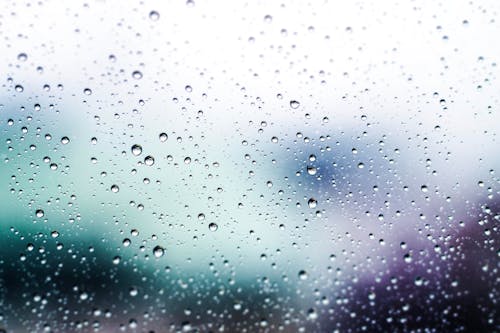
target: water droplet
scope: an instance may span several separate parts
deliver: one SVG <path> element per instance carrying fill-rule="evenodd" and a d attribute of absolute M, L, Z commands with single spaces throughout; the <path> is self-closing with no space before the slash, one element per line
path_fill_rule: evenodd
<path fill-rule="evenodd" d="M 85 88 L 83 91 L 85 95 L 90 95 L 92 94 L 92 90 L 89 88 Z"/>
<path fill-rule="evenodd" d="M 135 287 L 131 287 L 129 291 L 130 296 L 134 297 L 138 295 L 138 289 Z"/>
<path fill-rule="evenodd" d="M 318 315 L 316 311 L 312 308 L 310 308 L 307 312 L 307 316 L 309 320 L 316 320 L 318 317 Z"/>
<path fill-rule="evenodd" d="M 119 192 L 119 187 L 115 184 L 111 186 L 111 190 L 114 194 L 115 193 Z"/>
<path fill-rule="evenodd" d="M 198 219 L 200 220 L 204 220 L 205 218 L 205 214 L 201 213 L 199 214 L 198 215 Z"/>
<path fill-rule="evenodd" d="M 209 227 L 209 230 L 213 232 L 217 230 L 218 229 L 218 225 L 217 224 L 212 222 L 213 223 L 210 223 L 208 227 Z"/>
<path fill-rule="evenodd" d="M 306 271 L 305 270 L 301 270 L 300 272 L 299 270 L 298 276 L 300 280 L 306 280 L 308 277 L 308 275 Z"/>
<path fill-rule="evenodd" d="M 295 100 L 291 100 L 290 103 L 290 107 L 293 109 L 297 109 L 300 105 L 300 103 L 299 102 Z"/>
<path fill-rule="evenodd" d="M 192 92 L 193 89 L 192 88 L 190 85 L 186 85 L 185 87 L 185 91 L 189 93 Z"/>
<path fill-rule="evenodd" d="M 267 23 L 271 23 L 273 18 L 272 17 L 271 15 L 265 15 L 264 18 L 264 22 Z"/>
<path fill-rule="evenodd" d="M 66 136 L 65 136 L 61 138 L 61 143 L 64 145 L 68 144 L 70 141 L 70 139 Z"/>
<path fill-rule="evenodd" d="M 311 198 L 308 200 L 308 204 L 309 208 L 315 208 L 317 205 L 317 200 L 313 198 Z"/>
<path fill-rule="evenodd" d="M 154 10 L 149 13 L 149 18 L 153 21 L 158 21 L 160 17 L 160 16 L 159 12 L 158 12 Z"/>
<path fill-rule="evenodd" d="M 153 253 L 156 258 L 159 258 L 163 256 L 165 252 L 164 248 L 160 246 L 155 246 L 153 250 Z"/>
<path fill-rule="evenodd" d="M 190 164 L 191 162 L 191 158 L 190 157 L 186 157 L 184 160 L 185 165 L 186 164 Z"/>
<path fill-rule="evenodd" d="M 159 139 L 162 143 L 163 142 L 167 141 L 168 137 L 169 136 L 165 133 L 163 132 L 159 134 Z"/>
<path fill-rule="evenodd" d="M 135 156 L 139 156 L 142 152 L 142 146 L 137 144 L 133 144 L 135 145 L 132 145 L 131 150 L 132 154 Z"/>
<path fill-rule="evenodd" d="M 147 166 L 151 166 L 153 165 L 155 161 L 153 157 L 150 155 L 149 155 L 145 157 L 144 162 Z"/>
<path fill-rule="evenodd" d="M 308 166 L 307 169 L 308 174 L 311 175 L 315 175 L 317 172 L 317 168 L 313 166 Z"/>
<path fill-rule="evenodd" d="M 16 92 L 23 92 L 24 90 L 23 86 L 21 85 L 16 85 L 15 88 Z"/>
<path fill-rule="evenodd" d="M 142 78 L 143 76 L 142 72 L 141 72 L 137 70 L 132 72 L 132 76 L 133 78 L 138 80 Z"/>
<path fill-rule="evenodd" d="M 20 61 L 24 62 L 26 61 L 28 57 L 26 53 L 20 53 L 19 55 L 18 53 L 17 59 Z"/>
<path fill-rule="evenodd" d="M 40 218 L 44 216 L 44 211 L 42 209 L 38 209 L 37 211 L 36 209 L 36 215 L 39 219 Z"/>

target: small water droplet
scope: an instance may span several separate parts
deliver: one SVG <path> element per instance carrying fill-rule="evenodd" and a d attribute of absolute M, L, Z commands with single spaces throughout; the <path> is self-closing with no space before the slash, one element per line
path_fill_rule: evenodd
<path fill-rule="evenodd" d="M 156 258 L 159 258 L 163 256 L 165 252 L 164 248 L 160 246 L 155 246 L 153 250 L 153 253 Z"/>
<path fill-rule="evenodd" d="M 297 109 L 300 105 L 300 103 L 299 102 L 295 100 L 291 100 L 290 103 L 290 107 L 293 109 Z"/>
<path fill-rule="evenodd" d="M 309 208 L 315 208 L 317 205 L 317 200 L 313 198 L 311 198 L 308 200 L 308 204 Z"/>
<path fill-rule="evenodd" d="M 134 297 L 138 295 L 138 289 L 135 287 L 131 287 L 129 291 L 130 296 Z"/>
<path fill-rule="evenodd" d="M 135 156 L 139 156 L 142 152 L 142 146 L 137 144 L 133 144 L 135 145 L 132 145 L 131 150 L 132 154 Z"/>
<path fill-rule="evenodd" d="M 151 166 L 153 165 L 155 161 L 153 157 L 150 155 L 149 155 L 145 157 L 144 162 L 147 166 Z"/>
<path fill-rule="evenodd" d="M 70 141 L 70 139 L 66 136 L 65 136 L 61 138 L 61 143 L 64 145 L 68 144 Z"/>
<path fill-rule="evenodd" d="M 161 17 L 160 16 L 159 12 L 158 12 L 154 10 L 149 13 L 149 18 L 153 21 L 159 21 L 157 20 Z"/>
<path fill-rule="evenodd" d="M 216 231 L 217 231 L 218 227 L 218 225 L 217 224 L 212 222 L 212 223 L 209 224 L 209 230 L 213 232 Z"/>
<path fill-rule="evenodd" d="M 301 270 L 300 272 L 299 270 L 298 276 L 300 280 L 306 280 L 308 277 L 308 275 L 306 271 L 305 270 Z"/>
<path fill-rule="evenodd" d="M 118 185 L 115 184 L 111 186 L 111 190 L 114 194 L 115 193 L 119 192 L 119 188 Z"/>
<path fill-rule="evenodd" d="M 20 53 L 19 55 L 18 53 L 17 59 L 20 61 L 24 62 L 26 61 L 28 57 L 26 53 Z"/>
<path fill-rule="evenodd" d="M 307 316 L 309 320 L 316 320 L 318 317 L 318 315 L 316 311 L 312 308 L 310 308 L 307 312 Z"/>
<path fill-rule="evenodd" d="M 128 238 L 124 238 L 126 239 L 123 239 L 122 243 L 124 247 L 129 247 L 131 243 L 131 240 Z"/>
<path fill-rule="evenodd" d="M 138 80 L 142 78 L 143 76 L 142 72 L 137 70 L 132 72 L 132 76 L 133 78 Z"/>
<path fill-rule="evenodd" d="M 44 211 L 42 209 L 38 209 L 37 211 L 36 209 L 36 215 L 39 219 L 40 218 L 44 216 Z"/>
<path fill-rule="evenodd" d="M 85 95 L 90 95 L 92 94 L 92 90 L 89 88 L 85 88 L 83 91 Z"/>
<path fill-rule="evenodd" d="M 315 175 L 317 172 L 317 168 L 313 166 L 308 166 L 307 169 L 308 174 L 311 175 Z"/>
<path fill-rule="evenodd" d="M 159 134 L 159 139 L 162 143 L 163 142 L 167 141 L 168 137 L 169 136 L 165 133 L 163 132 Z"/>

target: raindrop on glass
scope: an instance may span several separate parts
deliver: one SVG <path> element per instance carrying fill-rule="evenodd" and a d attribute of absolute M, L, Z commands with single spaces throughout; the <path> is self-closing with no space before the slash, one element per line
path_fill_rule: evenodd
<path fill-rule="evenodd" d="M 142 152 L 142 146 L 137 144 L 133 144 L 135 145 L 132 145 L 131 150 L 132 154 L 135 156 L 139 156 Z"/>
<path fill-rule="evenodd" d="M 158 12 L 154 10 L 149 13 L 149 18 L 153 21 L 158 21 L 160 17 L 160 16 L 159 12 Z"/>
<path fill-rule="evenodd" d="M 163 132 L 164 133 L 160 133 L 159 138 L 160 141 L 163 142 L 167 141 L 168 137 L 168 135 L 167 134 Z"/>
<path fill-rule="evenodd" d="M 153 250 L 153 253 L 156 258 L 159 258 L 163 256 L 165 252 L 164 248 L 160 246 L 155 246 Z"/>
<path fill-rule="evenodd" d="M 300 105 L 300 103 L 299 102 L 295 100 L 291 100 L 290 103 L 290 107 L 293 109 L 297 109 Z"/>
<path fill-rule="evenodd" d="M 150 155 L 149 155 L 145 157 L 144 162 L 147 166 L 151 166 L 153 165 L 155 161 L 153 157 Z"/>
<path fill-rule="evenodd" d="M 132 76 L 133 78 L 138 80 L 142 78 L 143 76 L 142 72 L 141 72 L 137 70 L 132 72 Z"/>

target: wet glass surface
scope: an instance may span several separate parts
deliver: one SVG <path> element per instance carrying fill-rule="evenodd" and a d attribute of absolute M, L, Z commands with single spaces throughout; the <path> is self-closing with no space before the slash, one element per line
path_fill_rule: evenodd
<path fill-rule="evenodd" d="M 494 1 L 282 1 L 4 1 L 0 3 L 0 320 L 0 332 L 499 332 L 498 312 L 500 191 L 498 48 L 500 2 Z"/>

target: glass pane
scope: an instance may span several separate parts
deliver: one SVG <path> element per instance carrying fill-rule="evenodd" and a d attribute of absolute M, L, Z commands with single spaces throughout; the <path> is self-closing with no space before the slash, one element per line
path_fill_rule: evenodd
<path fill-rule="evenodd" d="M 25 1 L 0 2 L 0 143 L 0 242 L 0 332 L 499 332 L 498 311 L 500 185 L 498 68 L 499 2 L 495 1 L 291 1 Z"/>

